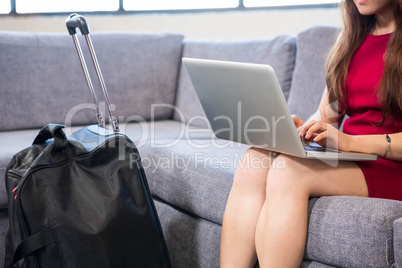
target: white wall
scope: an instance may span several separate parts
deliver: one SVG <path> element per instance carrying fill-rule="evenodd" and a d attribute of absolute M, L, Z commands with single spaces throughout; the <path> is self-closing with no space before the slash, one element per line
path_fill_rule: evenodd
<path fill-rule="evenodd" d="M 314 25 L 329 25 L 340 26 L 341 22 L 340 13 L 338 8 L 313 8 L 312 9 L 260 10 L 224 12 L 160 14 L 114 15 L 86 15 L 92 31 L 165 31 L 183 33 L 187 38 L 194 39 L 241 39 L 262 38 L 274 36 L 281 34 L 295 35 L 299 32 Z M 67 16 L 0 16 L 0 30 L 61 32 L 65 31 L 65 20 Z"/>

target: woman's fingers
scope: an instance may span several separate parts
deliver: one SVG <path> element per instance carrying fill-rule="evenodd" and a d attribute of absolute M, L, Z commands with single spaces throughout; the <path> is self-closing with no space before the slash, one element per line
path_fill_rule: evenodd
<path fill-rule="evenodd" d="M 307 140 L 312 140 L 317 143 L 324 147 L 334 148 L 345 151 L 350 151 L 350 145 L 352 140 L 351 136 L 343 133 L 333 126 L 329 124 L 321 122 L 315 122 L 317 121 L 311 122 L 310 121 L 301 127 L 301 131 L 298 133 Z"/>
<path fill-rule="evenodd" d="M 328 138 L 328 131 L 323 131 L 325 132 L 321 132 L 320 134 L 315 135 L 315 137 L 313 137 L 313 141 L 318 143 L 323 140 Z"/>
<path fill-rule="evenodd" d="M 336 148 L 342 150 L 348 150 L 348 136 L 344 134 L 334 127 L 329 124 L 321 123 L 317 123 L 308 130 L 313 133 L 307 133 L 306 138 L 310 138 L 313 137 L 313 141 L 316 142 L 325 147 Z"/>
<path fill-rule="evenodd" d="M 313 135 L 313 133 L 319 133 L 327 131 L 328 127 L 328 124 L 320 122 L 315 122 L 315 123 L 308 127 L 308 128 L 306 132 L 305 137 L 306 139 L 310 139 Z M 316 139 L 318 137 L 317 135 Z"/>
<path fill-rule="evenodd" d="M 300 137 L 304 137 L 306 138 L 305 136 L 307 132 L 308 132 L 310 128 L 316 124 L 317 124 L 317 121 L 313 120 L 311 120 L 307 122 L 300 127 L 298 128 L 298 132 Z"/>

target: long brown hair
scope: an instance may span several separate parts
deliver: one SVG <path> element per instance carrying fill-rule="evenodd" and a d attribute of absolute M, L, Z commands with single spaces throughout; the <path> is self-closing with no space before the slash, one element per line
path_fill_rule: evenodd
<path fill-rule="evenodd" d="M 347 104 L 346 99 L 346 81 L 349 63 L 354 53 L 359 47 L 375 22 L 375 15 L 364 16 L 360 14 L 353 0 L 344 0 L 340 5 L 343 17 L 344 27 L 337 41 L 329 54 L 327 61 L 327 67 L 326 81 L 328 89 L 330 103 L 339 102 Z M 379 85 L 377 89 L 377 96 L 382 107 L 384 114 L 382 120 L 379 125 L 383 124 L 389 115 L 395 120 L 402 121 L 402 22 L 402 0 L 394 0 L 394 16 L 396 24 L 396 31 L 391 35 L 384 57 L 384 71 Z M 341 110 L 339 113 L 344 114 L 346 110 Z"/>

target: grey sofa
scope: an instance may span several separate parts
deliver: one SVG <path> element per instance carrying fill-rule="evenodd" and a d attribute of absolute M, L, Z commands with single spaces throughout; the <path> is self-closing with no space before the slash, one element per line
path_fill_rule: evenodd
<path fill-rule="evenodd" d="M 247 146 L 216 139 L 208 128 L 202 109 L 181 62 L 182 56 L 271 64 L 275 69 L 291 112 L 305 119 L 316 109 L 324 86 L 324 67 L 325 56 L 335 39 L 338 29 L 330 27 L 317 26 L 300 33 L 297 37 L 283 36 L 261 40 L 237 41 L 191 41 L 178 34 L 152 33 L 93 33 L 93 41 L 115 109 L 121 123 L 121 131 L 127 134 L 137 145 L 141 154 L 151 190 L 153 194 L 171 257 L 173 267 L 219 267 L 219 255 L 221 223 L 234 172 Z M 4 171 L 12 155 L 31 144 L 39 129 L 47 123 L 65 123 L 67 135 L 82 126 L 96 122 L 85 81 L 70 37 L 66 34 L 24 33 L 0 31 L 0 267 L 4 258 L 4 241 L 8 224 L 7 203 L 4 181 Z M 309 226 L 303 267 L 402 267 L 402 202 L 388 200 L 339 196 L 310 199 L 309 208 Z"/>

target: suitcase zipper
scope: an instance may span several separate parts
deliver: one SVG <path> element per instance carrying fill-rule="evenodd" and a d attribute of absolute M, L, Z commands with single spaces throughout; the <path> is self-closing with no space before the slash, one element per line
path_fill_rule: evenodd
<path fill-rule="evenodd" d="M 16 199 L 16 193 L 23 176 L 23 173 L 13 170 L 9 170 L 6 172 L 10 175 L 13 175 L 10 177 L 13 177 L 15 179 L 21 180 L 20 181 L 17 185 L 17 186 L 13 188 L 12 192 L 14 195 L 14 199 Z"/>

